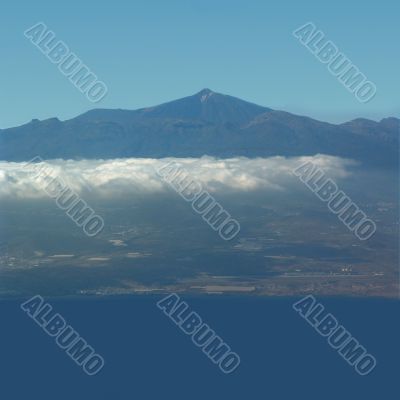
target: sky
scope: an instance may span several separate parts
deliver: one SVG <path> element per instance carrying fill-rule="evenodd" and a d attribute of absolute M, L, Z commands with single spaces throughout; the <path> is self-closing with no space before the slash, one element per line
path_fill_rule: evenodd
<path fill-rule="evenodd" d="M 71 0 L 67 2 L 2 0 L 0 16 L 1 73 L 0 78 L 0 129 L 24 124 L 35 118 L 42 119 L 57 117 L 62 120 L 72 118 L 92 108 L 114 108 L 133 109 L 150 106 L 197 93 L 205 87 L 217 92 L 232 95 L 261 105 L 335 123 L 340 123 L 360 116 L 377 120 L 389 116 L 400 116 L 398 99 L 399 89 L 400 53 L 396 47 L 400 31 L 400 2 L 381 0 L 370 5 L 360 1 L 285 1 L 273 2 L 254 0 L 241 1 L 211 0 L 194 1 L 118 0 L 107 2 Z M 80 58 L 108 87 L 107 95 L 94 105 L 24 36 L 23 31 L 41 21 Z M 360 103 L 314 55 L 293 36 L 292 32 L 309 21 L 325 34 L 377 88 L 377 95 L 367 103 Z"/>

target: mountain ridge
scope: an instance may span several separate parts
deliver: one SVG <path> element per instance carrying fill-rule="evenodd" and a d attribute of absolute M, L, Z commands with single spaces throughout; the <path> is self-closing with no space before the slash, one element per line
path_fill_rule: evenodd
<path fill-rule="evenodd" d="M 194 157 L 208 155 L 225 158 L 234 156 L 263 157 L 278 155 L 285 156 L 311 155 L 321 153 L 356 159 L 367 164 L 390 166 L 397 165 L 400 120 L 394 117 L 384 118 L 380 121 L 359 118 L 340 124 L 333 124 L 258 105 L 235 97 L 214 92 L 209 89 L 204 89 L 196 94 L 154 106 L 134 110 L 112 109 L 94 109 L 62 122 L 57 118 L 50 118 L 42 121 L 34 120 L 21 126 L 0 130 L 0 159 L 7 161 L 26 161 L 38 155 L 45 159 L 54 158 L 69 158 L 74 159 L 91 158 L 150 157 Z"/>

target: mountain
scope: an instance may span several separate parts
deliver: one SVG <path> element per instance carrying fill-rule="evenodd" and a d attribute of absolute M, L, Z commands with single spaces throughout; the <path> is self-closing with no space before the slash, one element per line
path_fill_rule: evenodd
<path fill-rule="evenodd" d="M 356 159 L 366 164 L 392 167 L 397 166 L 400 119 L 386 118 L 378 122 L 360 118 L 343 124 L 335 125 L 253 104 L 231 96 L 216 93 L 208 89 L 204 89 L 197 94 L 156 106 L 135 110 L 94 109 L 67 121 L 63 121 L 53 118 L 42 121 L 36 120 L 18 127 L 0 130 L 0 159 L 11 161 L 27 161 L 38 155 L 44 159 L 59 158 L 65 159 L 135 157 L 197 157 L 205 154 L 220 157 L 244 156 L 251 157 L 280 155 L 285 156 L 310 155 L 321 153 Z"/>

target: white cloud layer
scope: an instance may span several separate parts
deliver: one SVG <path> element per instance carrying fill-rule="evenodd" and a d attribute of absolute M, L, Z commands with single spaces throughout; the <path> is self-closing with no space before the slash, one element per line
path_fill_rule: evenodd
<path fill-rule="evenodd" d="M 324 170 L 329 177 L 339 179 L 345 177 L 349 174 L 348 167 L 355 165 L 353 161 L 325 155 L 316 156 L 287 158 L 283 157 L 259 158 L 251 159 L 242 157 L 227 159 L 218 159 L 210 157 L 192 158 L 176 158 L 154 159 L 137 158 L 104 160 L 52 160 L 33 165 L 28 163 L 0 162 L 0 198 L 43 198 L 48 196 L 43 189 L 43 184 L 35 178 L 35 167 L 46 166 L 53 176 L 59 178 L 69 187 L 78 193 L 89 192 L 94 195 L 104 197 L 112 197 L 125 194 L 150 194 L 166 192 L 172 190 L 155 171 L 173 160 L 178 163 L 198 182 L 211 192 L 247 192 L 260 190 L 283 191 L 298 181 L 291 171 L 306 161 L 311 161 Z"/>

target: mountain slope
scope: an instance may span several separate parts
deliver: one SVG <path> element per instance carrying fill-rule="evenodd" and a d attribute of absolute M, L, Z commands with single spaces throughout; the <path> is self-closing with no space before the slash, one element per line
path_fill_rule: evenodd
<path fill-rule="evenodd" d="M 45 159 L 56 158 L 105 158 L 128 157 L 162 157 L 171 156 L 184 157 L 210 155 L 221 157 L 244 156 L 251 157 L 280 155 L 285 156 L 308 155 L 322 153 L 357 159 L 367 164 L 387 166 L 396 166 L 398 157 L 399 119 L 387 118 L 379 122 L 362 119 L 353 120 L 344 124 L 336 125 L 260 106 L 229 96 L 215 93 L 207 88 L 197 94 L 153 107 L 136 110 L 118 110 L 96 109 L 64 122 L 54 118 L 42 121 L 35 120 L 25 125 L 0 131 L 0 159 L 12 161 L 28 160 L 38 155 Z"/>

